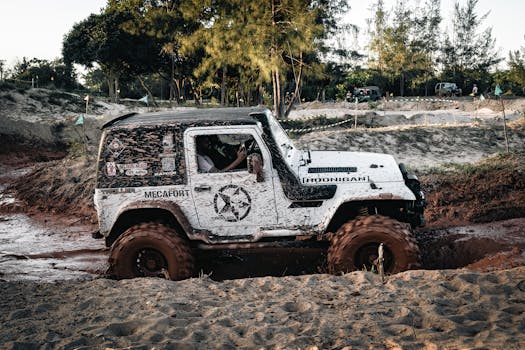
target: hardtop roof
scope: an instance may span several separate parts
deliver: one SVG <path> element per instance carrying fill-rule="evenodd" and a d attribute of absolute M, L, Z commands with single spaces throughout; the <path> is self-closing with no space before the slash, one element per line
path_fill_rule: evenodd
<path fill-rule="evenodd" d="M 180 124 L 212 124 L 215 122 L 219 122 L 223 124 L 256 124 L 258 121 L 249 114 L 254 113 L 259 114 L 269 112 L 267 108 L 256 107 L 256 108 L 249 107 L 233 108 L 194 108 L 170 110 L 158 112 L 140 113 L 130 113 L 117 117 L 106 123 L 101 128 L 136 125 L 136 126 L 145 125 Z"/>

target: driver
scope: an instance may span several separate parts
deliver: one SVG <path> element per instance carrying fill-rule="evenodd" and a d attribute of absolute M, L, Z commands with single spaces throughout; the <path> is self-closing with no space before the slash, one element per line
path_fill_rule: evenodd
<path fill-rule="evenodd" d="M 223 172 L 231 170 L 238 166 L 247 156 L 247 152 L 244 145 L 242 143 L 237 152 L 237 156 L 235 160 L 231 163 L 222 169 L 218 169 L 213 161 L 209 155 L 211 151 L 211 142 L 209 136 L 199 136 L 196 141 L 197 145 L 197 154 L 198 168 L 200 172 L 210 173 L 211 172 Z"/>

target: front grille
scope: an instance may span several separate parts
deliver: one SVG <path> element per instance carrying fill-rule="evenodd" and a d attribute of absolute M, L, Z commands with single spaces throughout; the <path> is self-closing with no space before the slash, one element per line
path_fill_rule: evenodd
<path fill-rule="evenodd" d="M 315 168 L 310 168 L 308 169 L 308 173 L 344 173 L 357 172 L 357 167 L 317 167 Z"/>

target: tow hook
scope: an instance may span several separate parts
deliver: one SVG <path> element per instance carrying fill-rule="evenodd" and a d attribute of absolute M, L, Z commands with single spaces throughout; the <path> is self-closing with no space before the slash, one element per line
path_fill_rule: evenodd
<path fill-rule="evenodd" d="M 100 232 L 101 231 L 93 231 L 91 234 L 92 238 L 96 239 L 100 239 L 104 237 L 103 236 Z"/>

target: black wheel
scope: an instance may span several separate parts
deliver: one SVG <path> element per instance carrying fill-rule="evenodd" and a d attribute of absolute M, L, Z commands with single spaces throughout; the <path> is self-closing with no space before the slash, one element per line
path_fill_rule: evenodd
<path fill-rule="evenodd" d="M 420 267 L 420 254 L 419 249 L 408 225 L 403 224 L 393 219 L 378 215 L 372 215 L 351 220 L 342 226 L 337 232 L 328 251 L 328 264 L 329 272 L 335 274 L 365 269 L 370 271 L 378 255 L 379 244 L 383 242 L 384 252 L 383 256 L 384 260 L 383 265 L 385 273 L 396 273 L 411 269 L 416 269 Z"/>
<path fill-rule="evenodd" d="M 155 223 L 143 223 L 131 227 L 120 236 L 111 247 L 109 259 L 110 274 L 118 279 L 123 279 L 139 277 L 157 277 L 168 278 L 172 280 L 181 280 L 193 276 L 194 260 L 190 247 L 184 238 L 178 235 L 176 231 L 164 225 Z"/>

